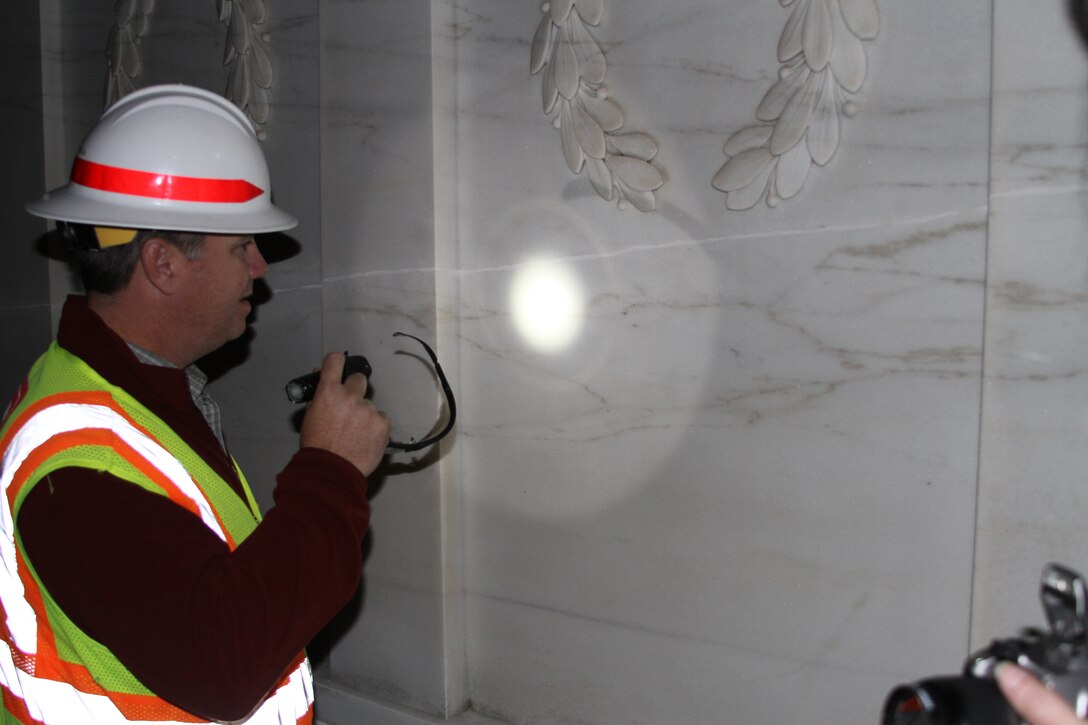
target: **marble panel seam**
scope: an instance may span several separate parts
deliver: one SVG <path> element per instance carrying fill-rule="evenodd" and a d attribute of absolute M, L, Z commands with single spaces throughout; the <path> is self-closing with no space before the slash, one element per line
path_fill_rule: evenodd
<path fill-rule="evenodd" d="M 823 659 L 808 658 L 796 655 L 748 647 L 705 637 L 699 637 L 658 628 L 642 626 L 616 620 L 599 618 L 556 607 L 490 594 L 476 593 L 468 593 L 466 598 L 489 601 L 510 607 L 535 611 L 631 631 L 642 634 L 689 643 L 722 648 L 727 650 L 757 655 L 768 658 L 831 669 L 843 672 L 863 672 L 867 674 L 877 673 L 892 677 L 899 676 L 898 672 L 881 672 L 870 667 L 863 669 L 836 664 Z"/>
<path fill-rule="evenodd" d="M 745 233 L 705 238 L 700 240 L 679 240 L 657 244 L 638 244 L 607 252 L 565 255 L 557 258 L 558 261 L 573 262 L 602 259 L 612 259 L 639 253 L 703 247 L 734 242 L 804 236 L 848 233 L 893 227 L 906 228 L 950 220 L 983 216 L 988 212 L 988 206 L 976 206 L 911 218 L 852 224 L 832 225 L 799 229 L 784 229 Z M 460 277 L 476 274 L 515 271 L 527 263 L 515 263 L 468 269 L 456 269 L 435 266 L 354 272 L 350 274 L 324 277 L 324 283 L 342 283 L 367 278 L 416 274 L 440 274 Z"/>

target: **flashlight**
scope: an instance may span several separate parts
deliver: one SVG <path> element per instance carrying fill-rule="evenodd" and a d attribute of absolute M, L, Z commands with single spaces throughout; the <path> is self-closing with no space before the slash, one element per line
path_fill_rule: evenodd
<path fill-rule="evenodd" d="M 401 332 L 395 332 L 394 337 L 407 337 L 416 341 L 423 347 L 431 361 L 446 399 L 447 419 L 443 429 L 420 440 L 412 438 L 407 442 L 388 441 L 388 448 L 404 451 L 417 451 L 436 443 L 446 436 L 453 428 L 456 418 L 456 404 L 452 390 L 433 349 L 424 341 L 416 336 Z M 312 400 L 320 375 L 318 371 L 298 377 L 288 382 L 286 389 L 288 399 L 295 403 L 303 403 Z M 343 373 L 343 383 L 350 374 L 361 373 L 369 379 L 372 368 L 364 356 L 350 355 L 345 351 L 346 358 Z"/>
<path fill-rule="evenodd" d="M 320 370 L 300 376 L 289 381 L 286 386 L 286 393 L 289 400 L 295 403 L 305 403 L 312 399 L 320 378 Z M 372 371 L 369 363 L 366 358 L 360 355 L 348 355 L 345 350 L 345 361 L 343 371 L 342 382 L 346 382 L 349 376 L 356 373 L 361 373 L 369 379 Z"/>

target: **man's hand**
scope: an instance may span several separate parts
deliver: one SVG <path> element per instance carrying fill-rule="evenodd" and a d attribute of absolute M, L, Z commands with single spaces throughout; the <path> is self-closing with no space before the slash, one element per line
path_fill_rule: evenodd
<path fill-rule="evenodd" d="M 1064 699 L 1026 671 L 1019 667 L 1010 663 L 1002 663 L 996 668 L 995 677 L 1001 690 L 1011 706 L 1032 725 L 1083 725 L 1084 721 L 1080 720 Z"/>
<path fill-rule="evenodd" d="M 319 381 L 312 400 L 308 405 L 301 431 L 300 446 L 321 448 L 337 454 L 350 461 L 365 475 L 369 475 L 377 468 L 384 454 L 389 438 L 390 423 L 387 416 L 364 397 L 367 389 L 367 380 L 361 373 L 354 374 L 341 384 L 345 359 L 343 353 L 333 352 L 325 355 Z"/>

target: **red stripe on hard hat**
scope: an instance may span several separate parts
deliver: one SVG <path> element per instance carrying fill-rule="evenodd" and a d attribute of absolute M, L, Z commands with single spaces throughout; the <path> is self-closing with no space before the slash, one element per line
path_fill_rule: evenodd
<path fill-rule="evenodd" d="M 248 201 L 262 194 L 264 190 L 243 179 L 215 179 L 162 174 L 102 165 L 78 157 L 73 167 L 71 177 L 72 182 L 97 190 L 153 198 L 192 202 L 239 203 Z"/>

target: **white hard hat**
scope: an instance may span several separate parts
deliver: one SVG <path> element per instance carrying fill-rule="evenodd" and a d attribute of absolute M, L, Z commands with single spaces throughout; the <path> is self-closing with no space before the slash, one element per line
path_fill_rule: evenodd
<path fill-rule="evenodd" d="M 297 226 L 297 218 L 272 205 L 269 171 L 251 122 L 235 105 L 215 93 L 184 85 L 152 86 L 129 94 L 108 108 L 81 146 L 72 169 L 70 183 L 27 205 L 29 213 L 45 218 L 95 226 L 231 234 L 251 234 L 278 231 Z"/>

